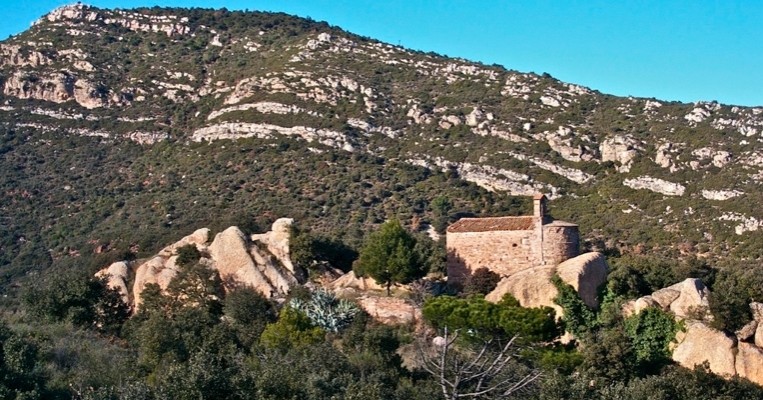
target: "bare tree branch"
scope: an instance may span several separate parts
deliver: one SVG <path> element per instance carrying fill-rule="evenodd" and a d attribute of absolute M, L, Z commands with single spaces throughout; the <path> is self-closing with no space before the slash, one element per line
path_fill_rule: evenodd
<path fill-rule="evenodd" d="M 446 327 L 441 337 L 436 338 L 431 344 L 427 343 L 417 349 L 421 362 L 422 368 L 436 378 L 441 388 L 444 400 L 489 398 L 494 399 L 508 399 L 519 391 L 526 389 L 542 376 L 538 371 L 525 367 L 516 362 L 516 357 L 514 353 L 517 336 L 512 337 L 505 344 L 500 345 L 493 339 L 483 341 L 476 349 L 471 343 L 456 342 L 459 337 L 459 330 L 451 333 Z"/>

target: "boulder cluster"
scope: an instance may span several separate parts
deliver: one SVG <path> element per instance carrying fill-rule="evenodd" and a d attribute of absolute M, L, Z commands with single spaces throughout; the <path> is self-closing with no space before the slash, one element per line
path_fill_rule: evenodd
<path fill-rule="evenodd" d="M 203 255 L 199 262 L 218 271 L 227 291 L 242 286 L 250 286 L 268 298 L 285 295 L 292 286 L 296 285 L 304 280 L 304 273 L 295 268 L 289 257 L 289 235 L 292 219 L 283 218 L 275 221 L 270 232 L 246 236 L 238 227 L 232 226 L 214 236 L 210 243 L 210 230 L 204 227 L 159 251 L 156 255 L 141 263 L 137 263 L 133 268 L 125 261 L 117 262 L 98 272 L 98 276 L 106 277 L 109 285 L 121 293 L 125 302 L 135 310 L 139 309 L 141 301 L 141 294 L 147 284 L 157 284 L 164 291 L 170 282 L 178 273 L 180 267 L 177 263 L 177 250 L 183 246 L 192 245 Z M 134 282 L 131 291 L 128 287 L 128 282 Z"/>
<path fill-rule="evenodd" d="M 673 314 L 677 320 L 684 321 L 684 330 L 678 333 L 672 347 L 672 360 L 685 367 L 692 368 L 706 363 L 712 372 L 725 377 L 741 377 L 758 384 L 763 384 L 763 303 L 750 303 L 753 320 L 732 335 L 712 327 L 709 323 L 712 318 L 708 313 L 708 299 L 709 291 L 699 279 L 687 279 L 681 282 L 625 304 L 623 310 L 624 315 L 633 315 L 649 307 L 656 307 Z"/>

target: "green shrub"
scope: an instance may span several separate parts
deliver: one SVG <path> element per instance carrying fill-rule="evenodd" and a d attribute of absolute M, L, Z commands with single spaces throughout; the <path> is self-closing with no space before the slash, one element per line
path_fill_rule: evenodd
<path fill-rule="evenodd" d="M 636 314 L 631 316 L 624 321 L 625 330 L 631 342 L 637 363 L 645 370 L 655 370 L 659 367 L 669 363 L 671 354 L 669 347 L 680 327 L 672 315 L 657 308 L 649 307 Z"/>

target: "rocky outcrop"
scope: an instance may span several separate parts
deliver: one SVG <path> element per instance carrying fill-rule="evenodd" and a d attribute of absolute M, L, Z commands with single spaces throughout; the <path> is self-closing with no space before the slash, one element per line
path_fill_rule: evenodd
<path fill-rule="evenodd" d="M 127 303 L 132 305 L 134 310 L 140 309 L 141 295 L 147 284 L 156 284 L 164 291 L 178 273 L 180 268 L 176 263 L 178 249 L 184 246 L 191 245 L 197 248 L 202 256 L 199 262 L 218 271 L 226 290 L 244 286 L 252 287 L 267 297 L 282 296 L 288 293 L 290 289 L 305 278 L 305 274 L 294 267 L 290 260 L 288 246 L 291 219 L 279 219 L 273 225 L 273 231 L 248 237 L 238 227 L 231 227 L 217 234 L 210 244 L 210 230 L 206 228 L 200 229 L 161 250 L 153 257 L 137 266 L 134 271 L 134 282 L 131 289 L 126 286 L 133 273 L 124 262 L 112 264 L 109 268 L 100 271 L 97 275 L 106 277 L 110 285 L 120 290 Z M 128 292 L 132 292 L 132 297 L 127 296 Z"/>
<path fill-rule="evenodd" d="M 650 191 L 668 196 L 682 196 L 685 191 L 685 187 L 680 184 L 667 181 L 662 179 L 646 176 L 642 176 L 637 178 L 624 180 L 623 184 L 633 189 L 645 189 Z"/>
<path fill-rule="evenodd" d="M 692 368 L 707 362 L 711 372 L 728 377 L 734 376 L 737 372 L 735 359 L 736 341 L 722 332 L 711 328 L 701 322 L 693 321 L 686 324 L 686 333 L 681 332 L 677 337 L 677 344 L 673 350 L 672 359 L 684 367 Z"/>
<path fill-rule="evenodd" d="M 556 269 L 556 274 L 566 283 L 572 286 L 578 293 L 586 305 L 593 308 L 597 308 L 599 304 L 597 296 L 599 287 L 606 282 L 608 267 L 605 257 L 601 253 L 595 252 L 589 252 L 565 261 L 559 264 Z"/>
<path fill-rule="evenodd" d="M 37 67 L 49 64 L 54 61 L 52 59 L 41 52 L 32 50 L 23 52 L 21 46 L 0 44 L 0 66 L 29 67 Z"/>
<path fill-rule="evenodd" d="M 737 213 L 733 212 L 726 212 L 716 219 L 720 221 L 728 221 L 741 222 L 734 227 L 735 233 L 740 236 L 746 232 L 756 231 L 763 227 L 763 221 L 758 219 L 754 217 L 749 217 L 742 214 Z"/>
<path fill-rule="evenodd" d="M 81 21 L 86 22 L 101 21 L 105 24 L 112 24 L 119 25 L 131 31 L 150 32 L 162 32 L 169 36 L 182 35 L 190 33 L 190 28 L 187 24 L 188 18 L 181 18 L 171 15 L 150 15 L 134 12 L 115 10 L 110 13 L 106 16 L 93 8 L 80 3 L 59 7 L 48 14 L 41 20 L 34 23 L 39 24 L 44 20 L 51 22 Z"/>
<path fill-rule="evenodd" d="M 327 288 L 335 292 L 340 293 L 352 290 L 353 291 L 358 291 L 363 292 L 371 290 L 376 291 L 384 291 L 386 288 L 378 284 L 373 278 L 367 277 L 361 278 L 356 275 L 354 271 L 350 271 L 327 285 Z"/>
<path fill-rule="evenodd" d="M 763 332 L 761 328 L 763 320 L 763 304 L 751 302 L 750 306 L 754 319 L 732 335 L 727 334 L 711 327 L 703 321 L 711 319 L 705 312 L 696 312 L 708 308 L 707 299 L 708 291 L 699 279 L 687 279 L 679 283 L 657 291 L 650 295 L 627 303 L 623 309 L 625 315 L 635 314 L 648 307 L 656 307 L 672 313 L 679 320 L 684 320 L 684 330 L 677 333 L 675 341 L 672 345 L 672 360 L 685 367 L 694 369 L 697 365 L 708 364 L 711 372 L 728 378 L 736 376 L 747 379 L 763 386 Z"/>
<path fill-rule="evenodd" d="M 214 267 L 218 270 L 222 279 L 230 284 L 239 284 L 253 287 L 259 292 L 270 298 L 273 294 L 273 288 L 264 275 L 257 267 L 248 250 L 247 241 L 245 235 L 236 227 L 231 227 L 216 235 L 212 243 L 209 248 Z"/>
<path fill-rule="evenodd" d="M 120 293 L 125 304 L 130 304 L 129 292 L 127 285 L 130 270 L 127 262 L 123 261 L 113 263 L 108 267 L 96 273 L 96 277 L 102 278 L 106 280 L 108 287 L 115 289 Z"/>
<path fill-rule="evenodd" d="M 268 252 L 268 243 L 253 241 L 253 245 L 249 244 L 244 234 L 236 227 L 231 227 L 216 235 L 209 249 L 213 267 L 219 271 L 222 279 L 230 286 L 251 286 L 267 297 L 286 294 L 291 286 L 298 283 L 294 274 L 282 264 L 281 260 L 288 260 L 288 245 L 286 245 L 286 257 L 279 258 L 274 254 Z M 274 229 L 279 229 L 280 225 L 274 224 Z"/>
<path fill-rule="evenodd" d="M 379 296 L 367 296 L 360 297 L 357 301 L 360 307 L 376 320 L 384 324 L 395 325 L 401 324 L 412 325 L 421 320 L 421 310 L 403 299 L 393 297 Z"/>
<path fill-rule="evenodd" d="M 603 140 L 598 147 L 601 154 L 601 158 L 603 162 L 611 161 L 619 163 L 618 171 L 623 172 L 628 172 L 641 147 L 639 145 L 636 141 L 628 137 L 619 135 Z"/>
<path fill-rule="evenodd" d="M 624 305 L 623 310 L 625 315 L 629 315 L 636 314 L 648 307 L 658 307 L 665 311 L 669 311 L 677 317 L 683 319 L 699 316 L 704 316 L 709 306 L 708 299 L 709 291 L 704 285 L 701 280 L 694 278 L 690 278 L 666 288 L 661 289 L 651 294 L 629 302 Z"/>
<path fill-rule="evenodd" d="M 562 309 L 553 301 L 558 292 L 551 279 L 555 273 L 566 283 L 573 286 L 587 305 L 594 308 L 598 307 L 597 289 L 606 281 L 608 266 L 603 255 L 596 252 L 583 254 L 565 261 L 556 266 L 539 266 L 524 270 L 503 278 L 492 292 L 486 296 L 487 301 L 498 302 L 508 292 L 517 299 L 523 307 L 532 307 L 547 306 L 552 307 L 556 310 L 558 315 L 562 315 Z"/>
<path fill-rule="evenodd" d="M 308 142 L 316 141 L 330 147 L 340 148 L 351 152 L 355 149 L 349 137 L 342 133 L 325 129 L 319 129 L 301 126 L 285 127 L 269 124 L 243 123 L 222 123 L 195 130 L 191 139 L 198 142 L 206 140 L 209 141 L 227 139 L 238 139 L 251 137 L 262 138 L 274 138 L 273 133 L 288 136 L 296 136 L 300 137 Z"/>
<path fill-rule="evenodd" d="M 175 263 L 176 257 L 165 258 L 160 256 L 155 256 L 148 261 L 140 265 L 135 272 L 135 278 L 133 288 L 133 310 L 136 311 L 140 308 L 142 301 L 141 295 L 147 284 L 156 284 L 162 289 L 166 289 L 171 281 L 177 274 L 178 270 Z"/>
<path fill-rule="evenodd" d="M 292 263 L 290 258 L 289 243 L 292 227 L 294 220 L 290 218 L 279 218 L 272 225 L 271 231 L 261 234 L 252 234 L 250 239 L 254 242 L 259 242 L 264 244 L 269 252 L 285 267 L 295 276 L 301 272 L 296 269 Z"/>
<path fill-rule="evenodd" d="M 84 79 L 80 79 L 74 75 L 67 72 L 56 72 L 39 76 L 21 71 L 15 71 L 5 82 L 2 93 L 7 96 L 23 99 L 32 99 L 48 101 L 56 103 L 62 103 L 72 100 L 89 109 L 106 106 L 106 100 L 102 97 L 94 84 Z"/>
<path fill-rule="evenodd" d="M 743 192 L 735 190 L 702 190 L 701 194 L 705 199 L 722 201 L 737 197 L 743 194 Z"/>

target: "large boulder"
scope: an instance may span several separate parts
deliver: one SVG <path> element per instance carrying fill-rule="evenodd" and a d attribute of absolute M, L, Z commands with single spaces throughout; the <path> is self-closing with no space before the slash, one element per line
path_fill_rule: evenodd
<path fill-rule="evenodd" d="M 203 252 L 207 250 L 207 243 L 209 240 L 210 229 L 206 228 L 201 228 L 189 235 L 184 237 L 177 242 L 163 248 L 157 255 L 164 257 L 169 257 L 176 253 L 176 250 L 181 247 L 191 244 L 195 246 L 198 250 Z"/>
<path fill-rule="evenodd" d="M 521 271 L 504 278 L 497 284 L 496 288 L 485 297 L 488 301 L 498 303 L 507 292 L 515 297 L 523 307 L 532 307 L 547 306 L 554 307 L 557 311 L 557 315 L 561 315 L 561 307 L 554 303 L 553 299 L 557 296 L 558 292 L 551 280 L 555 272 L 555 266 L 540 266 Z"/>
<path fill-rule="evenodd" d="M 106 280 L 108 287 L 115 289 L 119 292 L 125 304 L 130 304 L 129 297 L 129 293 L 127 285 L 130 269 L 126 261 L 123 261 L 113 263 L 108 267 L 96 273 L 96 277 L 103 278 Z"/>
<path fill-rule="evenodd" d="M 735 334 L 740 341 L 747 341 L 754 337 L 756 333 L 758 326 L 758 322 L 754 320 L 748 323 L 744 326 L 735 332 Z"/>
<path fill-rule="evenodd" d="M 258 269 L 250 255 L 247 245 L 246 237 L 238 227 L 233 226 L 216 235 L 214 240 L 209 247 L 210 256 L 213 261 L 213 265 L 218 271 L 223 281 L 230 285 L 237 285 L 250 286 L 265 296 L 270 298 L 274 293 L 274 289 L 262 272 Z"/>
<path fill-rule="evenodd" d="M 502 279 L 497 285 L 495 289 L 486 296 L 487 301 L 499 302 L 507 292 L 513 295 L 523 307 L 535 307 L 546 306 L 554 308 L 560 317 L 563 309 L 554 302 L 554 298 L 559 294 L 552 282 L 553 275 L 557 274 L 566 283 L 572 286 L 588 306 L 595 308 L 599 305 L 597 297 L 598 288 L 606 281 L 608 267 L 604 256 L 599 253 L 593 252 L 581 255 L 565 261 L 557 266 L 538 266 L 520 271 Z"/>
<path fill-rule="evenodd" d="M 598 308 L 599 304 L 597 295 L 599 287 L 606 282 L 608 271 L 608 266 L 605 258 L 601 253 L 595 252 L 589 252 L 567 260 L 559 264 L 556 269 L 556 274 L 566 283 L 572 286 L 578 293 L 585 304 L 593 308 Z"/>
<path fill-rule="evenodd" d="M 740 377 L 745 378 L 759 385 L 763 385 L 763 349 L 748 343 L 740 342 L 738 348 L 736 359 L 736 372 Z"/>
<path fill-rule="evenodd" d="M 689 278 L 669 288 L 675 288 L 680 294 L 670 305 L 669 309 L 675 315 L 680 318 L 686 318 L 691 316 L 699 311 L 706 312 L 709 307 L 708 297 L 709 291 L 702 282 L 701 280 L 694 278 Z"/>
<path fill-rule="evenodd" d="M 138 310 L 142 301 L 141 295 L 146 285 L 151 283 L 159 285 L 161 289 L 166 289 L 168 282 L 178 273 L 173 260 L 172 264 L 167 263 L 167 259 L 160 256 L 156 256 L 142 264 L 136 269 L 135 276 L 135 280 L 133 286 L 133 308 L 136 312 Z"/>
<path fill-rule="evenodd" d="M 296 271 L 294 266 L 290 258 L 290 241 L 291 231 L 293 223 L 293 219 L 289 218 L 279 218 L 272 224 L 271 231 L 260 234 L 254 234 L 250 236 L 252 242 L 259 242 L 265 245 L 268 251 L 288 270 L 297 277 L 302 278 L 302 271 Z"/>
<path fill-rule="evenodd" d="M 402 324 L 411 325 L 421 320 L 421 310 L 413 305 L 400 298 L 370 295 L 359 297 L 358 303 L 368 314 L 376 320 L 382 323 L 392 325 Z"/>
<path fill-rule="evenodd" d="M 696 366 L 707 362 L 711 372 L 724 376 L 732 376 L 736 374 L 735 356 L 736 348 L 736 339 L 726 336 L 723 332 L 709 327 L 701 322 L 692 321 L 687 323 L 685 334 L 677 335 L 678 341 L 671 358 L 682 366 L 692 369 Z"/>

